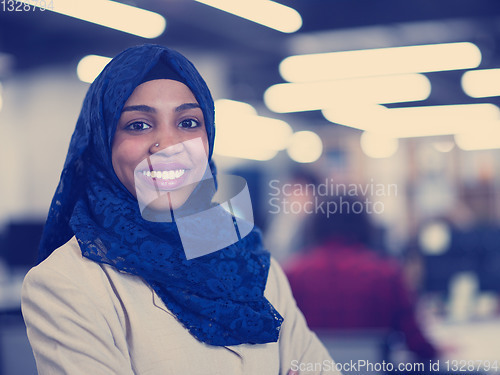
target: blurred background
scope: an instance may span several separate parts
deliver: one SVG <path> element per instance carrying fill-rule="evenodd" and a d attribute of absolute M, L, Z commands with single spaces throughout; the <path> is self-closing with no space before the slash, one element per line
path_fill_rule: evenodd
<path fill-rule="evenodd" d="M 368 246 L 379 256 L 400 266 L 419 326 L 429 342 L 438 347 L 442 367 L 446 360 L 500 360 L 496 339 L 500 334 L 500 150 L 500 4 L 498 0 L 281 0 L 274 2 L 261 0 L 153 0 L 131 1 L 37 0 L 25 1 L 1 0 L 0 7 L 0 374 L 36 373 L 20 313 L 20 287 L 26 271 L 35 264 L 38 242 L 86 89 L 105 63 L 123 49 L 137 44 L 154 43 L 177 49 L 191 60 L 204 76 L 216 101 L 217 138 L 214 158 L 220 172 L 244 176 L 251 194 L 256 224 L 261 228 L 267 247 L 285 268 L 316 244 L 311 232 L 312 216 L 325 215 L 317 199 L 341 194 L 358 197 L 365 203 L 355 208 L 367 214 L 372 228 Z M 387 341 L 366 333 L 366 327 L 347 338 L 336 329 L 328 334 L 334 358 L 339 344 L 347 358 L 387 358 L 379 350 Z M 393 345 L 391 359 L 405 362 L 412 358 L 403 344 Z"/>

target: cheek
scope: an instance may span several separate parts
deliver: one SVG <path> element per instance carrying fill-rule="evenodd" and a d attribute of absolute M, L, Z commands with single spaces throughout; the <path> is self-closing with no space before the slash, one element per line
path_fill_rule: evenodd
<path fill-rule="evenodd" d="M 115 147 L 113 144 L 112 151 L 112 164 L 115 174 L 119 176 L 120 170 L 119 172 L 119 168 L 121 164 L 121 158 L 120 149 Z"/>
<path fill-rule="evenodd" d="M 121 180 L 124 174 L 128 173 L 133 172 L 133 170 L 141 160 L 140 159 L 143 153 L 140 146 L 132 140 L 122 140 L 118 139 L 113 145 L 112 150 L 112 162 L 114 170 L 117 175 Z"/>
<path fill-rule="evenodd" d="M 209 144 L 207 135 L 205 130 L 203 130 L 203 133 L 201 137 L 201 142 L 203 146 L 198 148 L 198 152 L 197 152 L 200 156 L 201 158 L 202 154 L 204 158 L 207 159 L 209 151 Z"/>
<path fill-rule="evenodd" d="M 203 139 L 203 143 L 205 151 L 205 156 L 208 157 L 209 149 L 209 145 L 207 137 L 206 137 Z"/>
<path fill-rule="evenodd" d="M 191 144 L 188 151 L 190 155 L 192 160 L 194 161 L 197 166 L 201 167 L 207 165 L 208 163 L 207 159 L 208 155 L 208 142 L 207 140 L 202 138 L 201 140 L 201 144 L 198 142 L 194 144 Z"/>

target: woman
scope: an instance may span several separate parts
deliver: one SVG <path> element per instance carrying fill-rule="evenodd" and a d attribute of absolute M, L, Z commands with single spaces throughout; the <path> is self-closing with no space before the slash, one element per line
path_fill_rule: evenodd
<path fill-rule="evenodd" d="M 263 248 L 257 229 L 227 247 L 187 260 L 176 218 L 207 210 L 215 185 L 215 167 L 211 159 L 215 137 L 213 99 L 204 81 L 191 63 L 176 51 L 154 45 L 144 45 L 126 50 L 113 59 L 89 88 L 71 142 L 59 185 L 53 199 L 41 244 L 41 263 L 28 273 L 23 286 L 22 307 L 29 337 L 40 374 L 260 374 L 285 374 L 297 371 L 302 363 L 319 363 L 330 360 L 328 353 L 307 326 L 294 301 L 282 271 Z M 189 235 L 196 233 L 197 220 L 193 220 Z M 158 194 L 152 198 L 143 186 L 148 186 Z"/>

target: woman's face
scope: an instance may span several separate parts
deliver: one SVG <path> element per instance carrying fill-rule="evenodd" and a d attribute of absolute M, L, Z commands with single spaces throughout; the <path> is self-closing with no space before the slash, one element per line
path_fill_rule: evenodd
<path fill-rule="evenodd" d="M 208 140 L 202 110 L 190 89 L 181 82 L 167 79 L 160 79 L 143 83 L 135 89 L 125 104 L 118 122 L 112 145 L 112 162 L 115 173 L 124 186 L 139 200 L 155 210 L 166 210 L 178 208 L 185 202 L 198 183 L 203 177 L 207 168 Z"/>

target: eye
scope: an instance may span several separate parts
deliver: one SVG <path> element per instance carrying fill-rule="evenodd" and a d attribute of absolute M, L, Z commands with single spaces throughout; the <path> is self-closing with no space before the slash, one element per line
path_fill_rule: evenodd
<path fill-rule="evenodd" d="M 150 128 L 152 127 L 148 124 L 144 122 L 140 121 L 137 121 L 130 124 L 126 127 L 127 130 L 136 131 L 142 131 Z"/>
<path fill-rule="evenodd" d="M 191 119 L 187 119 L 182 121 L 181 121 L 178 126 L 178 127 L 186 129 L 190 129 L 195 128 L 200 126 L 200 124 L 197 120 Z"/>

